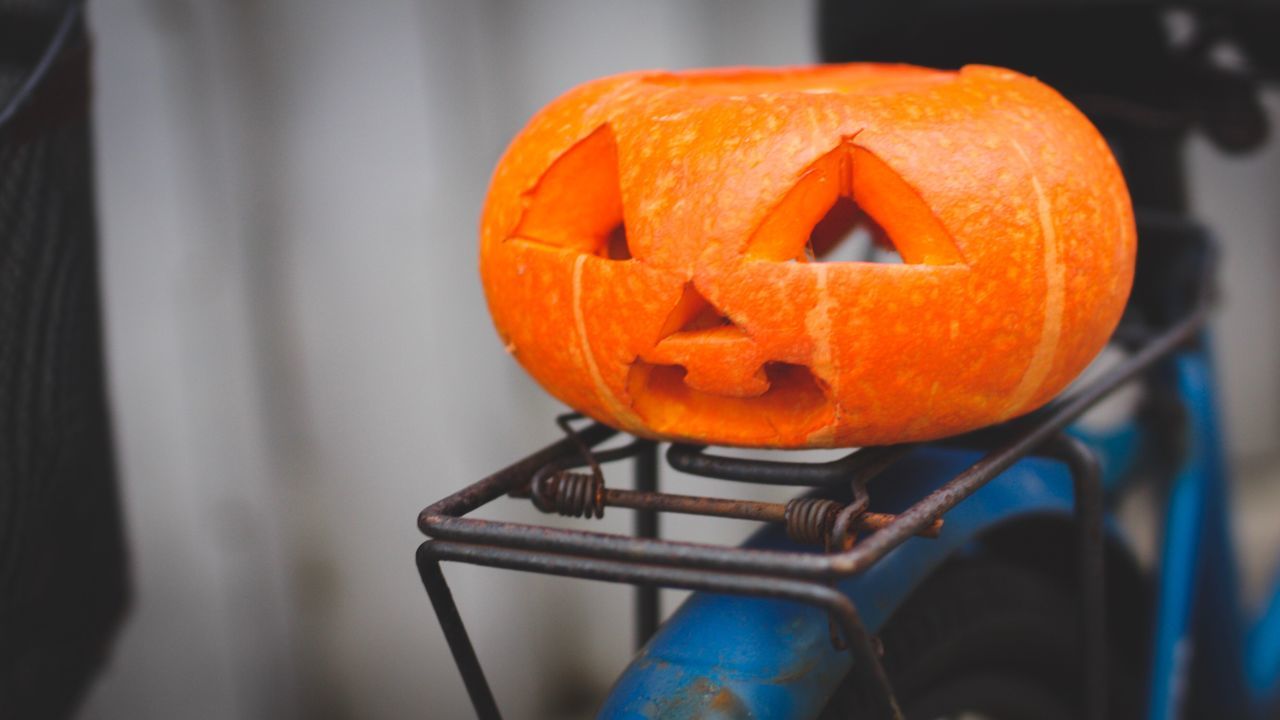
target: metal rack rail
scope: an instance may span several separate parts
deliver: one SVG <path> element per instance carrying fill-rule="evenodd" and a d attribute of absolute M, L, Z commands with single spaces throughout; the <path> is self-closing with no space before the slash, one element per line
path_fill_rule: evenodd
<path fill-rule="evenodd" d="M 854 666 L 884 717 L 902 717 L 874 643 L 851 600 L 831 585 L 834 580 L 863 572 L 912 536 L 937 536 L 947 512 L 1019 460 L 1036 454 L 1061 460 L 1070 468 L 1075 496 L 1076 560 L 1080 581 L 1080 614 L 1084 635 L 1082 665 L 1087 717 L 1102 718 L 1106 702 L 1104 601 L 1103 496 L 1098 463 L 1089 447 L 1063 432 L 1069 424 L 1118 387 L 1135 378 L 1195 336 L 1205 321 L 1207 302 L 1202 298 L 1186 316 L 1160 333 L 1129 340 L 1140 346 L 1129 358 L 1089 384 L 1024 418 L 948 441 L 982 449 L 986 454 L 946 483 L 896 515 L 869 512 L 868 498 L 874 478 L 910 451 L 911 445 L 862 448 L 834 461 L 821 463 L 782 462 L 718 456 L 699 446 L 672 445 L 665 456 L 671 467 L 689 473 L 744 482 L 817 488 L 850 487 L 851 502 L 803 496 L 781 504 L 664 493 L 657 490 L 657 444 L 640 438 L 612 450 L 593 450 L 618 432 L 598 423 L 574 430 L 567 416 L 558 420 L 568 436 L 536 453 L 427 507 L 419 516 L 419 528 L 430 538 L 417 549 L 418 569 L 479 718 L 500 718 L 499 710 L 439 565 L 448 561 L 637 585 L 637 634 L 642 643 L 658 626 L 657 590 L 662 587 L 787 599 L 823 608 L 831 618 L 833 643 L 854 653 Z M 718 546 L 659 539 L 657 517 L 664 511 L 782 523 L 794 541 L 822 545 L 823 553 Z M 635 536 L 621 535 L 470 518 L 465 516 L 503 496 L 528 499 L 542 511 L 580 517 L 600 517 L 607 506 L 636 510 Z M 601 465 L 626 459 L 635 462 L 635 489 L 607 487 Z"/>

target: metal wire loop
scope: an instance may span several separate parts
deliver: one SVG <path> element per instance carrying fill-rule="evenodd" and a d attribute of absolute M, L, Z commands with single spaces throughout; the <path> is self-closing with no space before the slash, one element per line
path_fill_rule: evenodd
<path fill-rule="evenodd" d="M 855 520 L 867 511 L 869 504 L 869 498 L 864 481 L 855 480 L 851 485 L 853 500 L 849 505 L 842 508 L 833 518 L 831 527 L 830 544 L 839 551 L 846 551 L 852 548 L 856 539 L 857 531 L 854 525 Z"/>
<path fill-rule="evenodd" d="M 598 461 L 589 445 L 584 441 L 570 423 L 574 420 L 585 417 L 580 413 L 572 412 L 558 415 L 555 422 L 577 446 L 582 457 L 588 464 L 591 469 L 592 474 L 603 482 L 603 474 Z"/>

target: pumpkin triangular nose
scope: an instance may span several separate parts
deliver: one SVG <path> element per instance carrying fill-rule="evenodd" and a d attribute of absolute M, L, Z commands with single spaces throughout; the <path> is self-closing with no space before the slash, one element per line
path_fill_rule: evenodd
<path fill-rule="evenodd" d="M 658 340 L 660 341 L 676 333 L 692 332 L 716 327 L 733 325 L 732 321 L 705 298 L 692 282 L 687 282 L 683 288 L 681 296 L 663 324 Z"/>
<path fill-rule="evenodd" d="M 729 397 L 754 397 L 764 394 L 770 387 L 763 368 L 764 361 L 756 344 L 743 329 L 714 307 L 697 289 L 693 283 L 687 283 L 677 304 L 668 317 L 653 349 L 644 357 L 648 362 L 665 365 L 678 365 L 686 369 L 684 382 L 694 389 Z"/>

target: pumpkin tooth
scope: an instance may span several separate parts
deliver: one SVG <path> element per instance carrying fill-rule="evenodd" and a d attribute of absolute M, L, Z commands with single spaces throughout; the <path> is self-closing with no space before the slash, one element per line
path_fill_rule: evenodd
<path fill-rule="evenodd" d="M 736 397 L 754 397 L 764 394 L 770 387 L 763 370 L 763 361 L 755 343 L 741 328 L 730 325 L 703 329 L 678 332 L 664 338 L 645 356 L 649 361 L 660 364 L 681 366 L 687 370 L 685 381 L 691 386 L 703 391 Z"/>

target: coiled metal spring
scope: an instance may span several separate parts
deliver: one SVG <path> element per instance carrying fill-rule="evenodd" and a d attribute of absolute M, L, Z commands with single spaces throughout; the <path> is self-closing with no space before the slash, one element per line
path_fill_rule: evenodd
<path fill-rule="evenodd" d="M 829 499 L 811 498 L 798 498 L 787 502 L 785 510 L 785 521 L 787 532 L 790 538 L 800 543 L 826 544 L 833 524 L 837 515 L 843 507 L 840 503 Z"/>
<path fill-rule="evenodd" d="M 604 502 L 605 488 L 603 475 L 561 471 L 550 476 L 540 489 L 540 497 L 546 509 L 568 517 L 588 517 L 603 518 L 605 504 Z"/>

